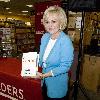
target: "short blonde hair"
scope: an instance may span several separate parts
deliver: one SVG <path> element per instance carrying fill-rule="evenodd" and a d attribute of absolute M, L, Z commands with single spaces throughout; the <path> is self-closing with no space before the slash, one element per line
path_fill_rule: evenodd
<path fill-rule="evenodd" d="M 46 9 L 43 15 L 43 25 L 45 25 L 45 20 L 48 13 L 57 13 L 58 15 L 58 17 L 60 21 L 60 30 L 64 30 L 66 28 L 67 24 L 67 19 L 65 11 L 60 7 L 58 6 L 50 6 L 50 7 Z"/>

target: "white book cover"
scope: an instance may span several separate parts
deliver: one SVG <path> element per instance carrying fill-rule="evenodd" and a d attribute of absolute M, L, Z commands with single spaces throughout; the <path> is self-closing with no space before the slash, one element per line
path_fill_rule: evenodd
<path fill-rule="evenodd" d="M 36 74 L 38 70 L 38 56 L 37 52 L 30 52 L 26 53 L 23 53 L 22 60 L 22 67 L 21 74 L 22 78 L 24 76 L 36 76 Z"/>

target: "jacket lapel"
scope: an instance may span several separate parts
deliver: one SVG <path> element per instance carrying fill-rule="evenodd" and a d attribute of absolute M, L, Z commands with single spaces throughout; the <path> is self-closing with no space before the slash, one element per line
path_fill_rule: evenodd
<path fill-rule="evenodd" d="M 48 56 L 46 60 L 47 63 L 50 56 L 53 52 L 54 48 L 55 50 L 55 45 L 57 44 L 61 37 L 62 33 L 63 32 L 61 32 L 55 43 Z"/>
<path fill-rule="evenodd" d="M 50 35 L 45 41 L 45 43 L 43 47 L 42 55 L 41 56 L 41 60 L 43 60 L 43 56 L 45 52 L 45 50 L 49 41 L 50 37 Z"/>
<path fill-rule="evenodd" d="M 50 58 L 50 56 L 52 53 L 55 47 L 55 46 L 58 42 L 62 36 L 63 34 L 63 32 L 61 32 L 59 36 L 56 41 L 56 42 L 50 52 L 46 60 L 46 64 L 47 63 L 49 58 Z M 40 56 L 41 62 L 42 65 L 43 57 L 43 56 L 45 52 L 45 50 L 50 39 L 50 35 L 45 41 L 45 43 L 43 47 L 43 51 L 41 57 Z"/>

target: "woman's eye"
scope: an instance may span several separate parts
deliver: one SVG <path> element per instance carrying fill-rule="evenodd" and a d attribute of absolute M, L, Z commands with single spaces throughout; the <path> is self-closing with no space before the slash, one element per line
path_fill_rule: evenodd
<path fill-rule="evenodd" d="M 56 23 L 56 21 L 53 21 L 51 22 Z"/>
<path fill-rule="evenodd" d="M 46 24 L 48 24 L 48 21 L 45 21 Z"/>

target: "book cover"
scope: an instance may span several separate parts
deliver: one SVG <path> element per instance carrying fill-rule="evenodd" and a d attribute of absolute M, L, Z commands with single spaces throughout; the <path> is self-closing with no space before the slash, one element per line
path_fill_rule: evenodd
<path fill-rule="evenodd" d="M 38 56 L 37 52 L 30 52 L 26 53 L 23 53 L 22 60 L 22 65 L 21 76 L 36 76 L 36 74 L 38 70 Z"/>

